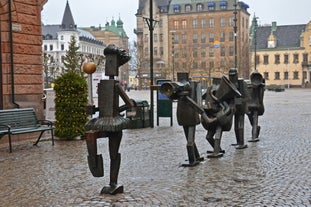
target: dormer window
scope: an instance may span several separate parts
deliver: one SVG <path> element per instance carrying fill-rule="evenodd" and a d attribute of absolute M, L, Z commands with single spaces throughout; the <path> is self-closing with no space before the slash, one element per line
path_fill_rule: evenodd
<path fill-rule="evenodd" d="M 227 2 L 225 1 L 221 1 L 219 4 L 221 10 L 226 10 L 227 8 Z"/>
<path fill-rule="evenodd" d="M 185 5 L 185 11 L 187 12 L 191 12 L 192 8 L 193 7 L 189 4 Z"/>
<path fill-rule="evenodd" d="M 196 10 L 199 11 L 203 11 L 203 4 L 200 3 L 196 5 Z"/>
<path fill-rule="evenodd" d="M 268 48 L 276 48 L 277 46 L 276 42 L 277 43 L 275 36 L 272 34 L 271 34 L 268 39 L 268 46 L 267 44 Z"/>
<path fill-rule="evenodd" d="M 173 9 L 174 13 L 180 13 L 180 5 L 173 5 Z"/>
<path fill-rule="evenodd" d="M 213 2 L 208 2 L 207 7 L 208 5 L 208 10 L 210 11 L 215 10 L 215 3 Z"/>

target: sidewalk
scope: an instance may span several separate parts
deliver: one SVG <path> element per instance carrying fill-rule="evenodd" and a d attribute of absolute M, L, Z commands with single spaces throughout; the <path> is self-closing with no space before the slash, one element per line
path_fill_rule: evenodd
<path fill-rule="evenodd" d="M 248 148 L 241 150 L 237 150 L 230 145 L 235 142 L 233 130 L 223 133 L 222 146 L 226 152 L 222 158 L 216 159 L 206 159 L 206 151 L 211 149 L 205 138 L 206 132 L 199 124 L 196 133 L 196 141 L 199 151 L 206 160 L 199 165 L 191 168 L 180 167 L 187 157 L 186 146 L 186 141 L 181 127 L 177 125 L 174 113 L 173 127 L 170 127 L 169 118 L 161 118 L 160 126 L 156 126 L 156 120 L 154 128 L 124 130 L 121 145 L 121 166 L 119 178 L 119 183 L 124 185 L 124 193 L 113 196 L 99 194 L 101 188 L 109 183 L 109 161 L 107 139 L 99 139 L 99 153 L 103 154 L 105 169 L 105 176 L 101 178 L 94 178 L 88 169 L 86 144 L 84 140 L 70 141 L 57 141 L 53 147 L 50 141 L 40 142 L 38 147 L 33 147 L 29 141 L 17 143 L 13 141 L 13 153 L 9 153 L 7 144 L 0 145 L 0 206 L 10 207 L 69 206 L 125 206 L 129 207 L 146 206 L 150 207 L 163 206 L 186 207 L 209 206 L 257 206 L 311 206 L 311 166 L 310 162 L 311 148 L 310 134 L 311 110 L 311 89 L 291 89 L 281 93 L 266 91 L 265 96 L 265 115 L 258 120 L 262 128 L 259 143 L 248 143 Z M 149 91 L 129 91 L 128 96 L 140 99 L 145 98 L 149 101 Z M 245 118 L 245 136 L 247 140 L 251 137 L 249 121 Z"/>

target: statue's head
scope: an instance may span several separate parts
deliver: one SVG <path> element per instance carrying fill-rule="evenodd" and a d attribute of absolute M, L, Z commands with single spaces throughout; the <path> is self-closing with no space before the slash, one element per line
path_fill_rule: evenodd
<path fill-rule="evenodd" d="M 229 71 L 229 79 L 232 83 L 237 84 L 238 82 L 238 72 L 236 68 L 230 68 Z"/>
<path fill-rule="evenodd" d="M 130 60 L 130 57 L 128 53 L 122 48 L 120 48 L 112 44 L 106 47 L 104 51 L 104 55 L 106 56 L 105 71 L 105 75 L 108 76 L 118 76 L 119 68 L 122 65 L 126 63 Z"/>

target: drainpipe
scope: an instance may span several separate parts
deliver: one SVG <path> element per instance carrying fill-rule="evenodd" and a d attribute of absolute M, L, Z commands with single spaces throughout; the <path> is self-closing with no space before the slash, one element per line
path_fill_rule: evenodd
<path fill-rule="evenodd" d="M 16 108 L 20 108 L 20 107 L 15 101 L 15 96 L 14 73 L 14 59 L 13 54 L 14 56 L 13 49 L 13 39 L 12 22 L 12 15 L 11 4 L 11 0 L 8 0 L 8 6 L 9 12 L 8 10 L 9 16 L 9 33 L 10 51 L 11 73 L 11 92 L 12 90 L 11 98 L 11 102 L 15 107 Z"/>

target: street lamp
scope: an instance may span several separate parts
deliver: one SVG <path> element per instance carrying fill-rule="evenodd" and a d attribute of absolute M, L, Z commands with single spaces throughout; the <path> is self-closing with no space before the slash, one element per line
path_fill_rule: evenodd
<path fill-rule="evenodd" d="M 235 0 L 234 7 L 234 35 L 235 51 L 235 69 L 237 69 L 237 60 L 238 62 L 237 57 L 237 1 Z"/>
<path fill-rule="evenodd" d="M 172 36 L 172 70 L 173 74 L 172 78 L 173 76 L 173 81 L 175 81 L 175 71 L 174 56 L 175 56 L 174 49 L 175 38 L 174 33 L 177 32 L 173 30 L 172 32 L 171 30 Z"/>
<path fill-rule="evenodd" d="M 257 32 L 258 24 L 257 19 L 259 18 L 254 16 L 252 23 L 254 28 L 254 69 L 256 72 L 257 68 L 257 60 L 256 58 L 257 54 L 256 56 L 257 44 Z"/>

